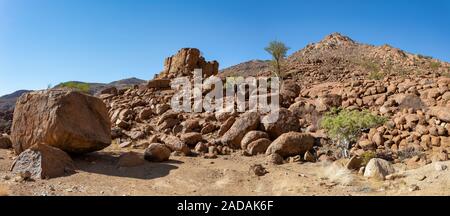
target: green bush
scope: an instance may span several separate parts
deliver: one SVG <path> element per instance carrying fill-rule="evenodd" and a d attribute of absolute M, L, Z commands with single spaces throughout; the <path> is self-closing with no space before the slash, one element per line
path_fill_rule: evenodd
<path fill-rule="evenodd" d="M 380 80 L 384 78 L 384 73 L 378 71 L 374 71 L 370 73 L 369 72 L 368 79 L 375 80 Z"/>
<path fill-rule="evenodd" d="M 377 154 L 375 152 L 371 151 L 367 151 L 361 154 L 362 164 L 363 165 L 367 165 L 370 160 L 377 157 Z"/>
<path fill-rule="evenodd" d="M 442 76 L 450 78 L 450 72 L 446 72 L 442 74 Z"/>
<path fill-rule="evenodd" d="M 441 66 L 441 63 L 439 62 L 434 62 L 430 63 L 430 68 L 434 71 L 438 70 Z"/>
<path fill-rule="evenodd" d="M 356 142 L 356 141 L 364 130 L 380 126 L 386 122 L 386 118 L 377 115 L 371 114 L 368 110 L 361 111 L 355 110 L 351 111 L 343 109 L 333 109 L 323 117 L 320 123 L 321 128 L 325 129 L 329 137 L 344 149 L 344 154 L 347 158 L 347 151 L 350 147 L 350 144 Z"/>
<path fill-rule="evenodd" d="M 62 87 L 69 88 L 81 91 L 81 92 L 85 92 L 85 93 L 89 92 L 90 88 L 90 85 L 86 83 L 76 82 L 70 81 L 72 82 L 65 82 L 58 85 L 58 87 Z"/>

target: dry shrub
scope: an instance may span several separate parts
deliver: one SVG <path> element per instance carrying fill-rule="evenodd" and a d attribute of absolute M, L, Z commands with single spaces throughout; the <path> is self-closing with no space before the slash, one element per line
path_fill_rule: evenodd
<path fill-rule="evenodd" d="M 332 182 L 340 185 L 347 186 L 351 185 L 354 179 L 353 176 L 352 172 L 344 167 L 338 165 L 333 163 L 334 164 L 329 164 L 324 166 L 321 175 L 326 178 Z"/>
<path fill-rule="evenodd" d="M 409 109 L 411 108 L 416 111 L 419 110 L 425 110 L 428 108 L 418 95 L 407 95 L 404 100 L 403 99 L 400 105 L 399 103 L 399 106 L 400 110 L 405 109 Z"/>

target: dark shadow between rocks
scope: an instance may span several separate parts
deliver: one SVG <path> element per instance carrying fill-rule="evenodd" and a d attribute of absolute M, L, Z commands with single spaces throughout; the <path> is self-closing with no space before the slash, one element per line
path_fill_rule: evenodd
<path fill-rule="evenodd" d="M 166 162 L 159 163 L 149 162 L 147 161 L 142 165 L 134 167 L 120 167 L 117 165 L 119 160 L 119 154 L 111 152 L 96 152 L 92 153 L 83 155 L 72 155 L 72 158 L 75 164 L 77 171 L 81 171 L 90 173 L 94 173 L 103 175 L 112 176 L 132 178 L 141 179 L 153 179 L 163 177 L 169 174 L 171 170 L 177 169 L 178 167 L 172 164 L 182 164 L 183 162 L 175 160 L 170 160 Z"/>

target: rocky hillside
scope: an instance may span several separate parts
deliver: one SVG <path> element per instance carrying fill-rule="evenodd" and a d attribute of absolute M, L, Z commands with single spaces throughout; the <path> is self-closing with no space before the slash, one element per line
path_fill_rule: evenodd
<path fill-rule="evenodd" d="M 317 43 L 313 43 L 287 57 L 285 64 L 286 75 L 305 83 L 318 83 L 326 81 L 362 80 L 367 79 L 381 79 L 386 76 L 396 76 L 400 77 L 425 75 L 450 76 L 450 63 L 440 61 L 427 56 L 412 54 L 388 45 L 376 46 L 359 43 L 346 36 L 336 33 L 327 36 L 321 41 Z M 263 61 L 250 61 L 222 70 L 222 76 L 232 76 L 236 74 L 247 76 L 258 74 L 270 74 L 270 66 Z"/>
<path fill-rule="evenodd" d="M 270 67 L 270 61 L 257 60 L 253 60 L 247 62 L 241 63 L 237 65 L 229 67 L 220 71 L 219 75 L 222 77 L 243 76 L 256 76 L 269 73 Z"/>

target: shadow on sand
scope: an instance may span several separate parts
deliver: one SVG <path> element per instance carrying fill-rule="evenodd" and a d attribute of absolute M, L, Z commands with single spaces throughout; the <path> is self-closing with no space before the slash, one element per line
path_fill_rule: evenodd
<path fill-rule="evenodd" d="M 74 160 L 77 171 L 81 171 L 85 172 L 111 176 L 123 177 L 141 179 L 151 179 L 163 177 L 169 174 L 171 170 L 179 168 L 175 164 L 182 164 L 183 162 L 174 160 L 170 160 L 166 162 L 160 163 L 146 162 L 142 165 L 134 167 L 118 167 L 117 164 L 119 160 L 119 155 L 115 153 L 111 152 L 97 152 L 88 154 L 76 156 L 72 156 L 73 160 Z"/>

